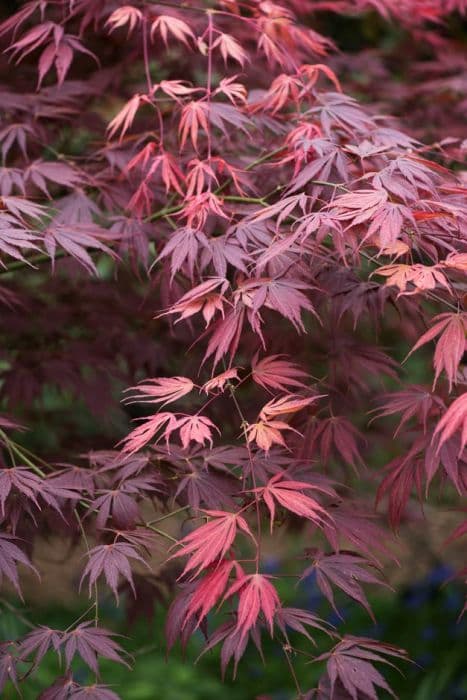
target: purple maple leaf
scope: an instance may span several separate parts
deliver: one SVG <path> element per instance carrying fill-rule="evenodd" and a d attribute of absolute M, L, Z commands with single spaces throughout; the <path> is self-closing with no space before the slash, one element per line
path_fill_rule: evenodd
<path fill-rule="evenodd" d="M 99 545 L 90 550 L 89 555 L 89 560 L 83 572 L 80 583 L 80 588 L 88 576 L 89 594 L 91 596 L 92 588 L 99 577 L 103 574 L 107 583 L 118 601 L 118 586 L 119 576 L 127 580 L 135 594 L 130 563 L 130 559 L 140 562 L 148 566 L 135 547 L 127 543 L 122 542 L 104 545 Z"/>
<path fill-rule="evenodd" d="M 98 657 L 106 658 L 129 667 L 129 665 L 123 659 L 121 655 L 123 649 L 112 638 L 115 634 L 100 627 L 95 627 L 93 622 L 84 622 L 64 635 L 63 643 L 67 669 L 69 669 L 73 658 L 77 655 L 89 666 L 94 673 L 99 674 L 98 661 Z"/>

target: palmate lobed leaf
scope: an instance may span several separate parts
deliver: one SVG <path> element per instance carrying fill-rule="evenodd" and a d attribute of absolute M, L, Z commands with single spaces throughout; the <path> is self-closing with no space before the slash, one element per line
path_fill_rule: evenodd
<path fill-rule="evenodd" d="M 104 26 L 109 26 L 109 32 L 115 31 L 115 30 L 128 24 L 128 32 L 127 36 L 128 38 L 135 28 L 142 21 L 143 16 L 140 10 L 130 5 L 126 5 L 115 10 L 108 18 Z"/>
<path fill-rule="evenodd" d="M 198 509 L 201 507 L 212 509 L 233 508 L 235 503 L 233 499 L 233 495 L 236 490 L 236 480 L 229 474 L 224 474 L 218 469 L 202 467 L 198 469 L 190 466 L 184 475 L 180 475 L 180 479 L 177 487 L 176 494 L 177 498 L 181 501 L 185 500 L 194 508 Z"/>
<path fill-rule="evenodd" d="M 83 622 L 66 631 L 56 630 L 46 627 L 41 627 L 25 636 L 18 644 L 19 659 L 23 661 L 34 655 L 34 669 L 38 665 L 49 649 L 54 651 L 59 656 L 63 653 L 67 671 L 70 672 L 71 664 L 75 656 L 79 656 L 97 676 L 99 672 L 98 663 L 98 657 L 106 658 L 118 663 L 128 665 L 122 656 L 123 650 L 113 639 L 115 634 L 105 629 L 95 626 L 93 622 Z M 67 676 L 68 680 L 72 681 L 71 677 Z"/>
<path fill-rule="evenodd" d="M 107 254 L 116 259 L 116 255 L 104 241 L 109 242 L 113 236 L 96 225 L 74 224 L 72 229 L 60 223 L 52 223 L 47 227 L 44 237 L 44 241 L 45 247 L 51 258 L 53 266 L 55 262 L 57 245 L 89 271 L 97 275 L 97 268 L 92 258 L 87 249 L 89 248 L 107 253 Z"/>
<path fill-rule="evenodd" d="M 67 700 L 70 698 L 81 700 L 120 700 L 120 697 L 108 686 L 101 684 L 96 684 L 84 686 L 74 682 L 68 677 L 64 677 L 63 679 L 59 679 L 55 684 L 45 691 L 39 696 L 40 700 Z"/>
<path fill-rule="evenodd" d="M 189 379 L 185 377 L 171 377 L 167 378 L 158 378 L 146 380 L 135 387 L 131 387 L 125 391 L 133 391 L 140 392 L 125 398 L 125 402 L 146 402 L 167 404 L 177 400 L 190 393 L 194 386 L 193 382 Z"/>
<path fill-rule="evenodd" d="M 310 520 L 315 524 L 321 527 L 326 520 L 330 518 L 329 514 L 324 507 L 319 504 L 319 502 L 302 492 L 308 490 L 317 490 L 326 493 L 327 489 L 306 482 L 302 482 L 286 479 L 284 473 L 278 473 L 269 480 L 268 484 L 264 487 L 259 487 L 252 490 L 253 492 L 258 494 L 264 501 L 269 511 L 270 517 L 270 528 L 272 532 L 277 504 L 298 516 Z"/>
<path fill-rule="evenodd" d="M 196 620 L 196 627 L 197 629 L 207 615 L 221 600 L 225 592 L 226 587 L 232 571 L 236 564 L 234 560 L 224 560 L 213 567 L 212 571 L 207 573 L 190 595 L 185 619 L 183 623 L 184 628 L 192 619 Z"/>
<path fill-rule="evenodd" d="M 167 412 L 162 412 L 156 414 L 144 423 L 136 428 L 122 441 L 123 445 L 122 450 L 126 455 L 132 455 L 140 450 L 148 444 L 156 435 L 159 430 L 163 430 L 163 434 L 167 442 L 172 432 L 177 428 L 177 420 L 174 414 Z"/>
<path fill-rule="evenodd" d="M 106 658 L 115 662 L 120 663 L 129 667 L 126 661 L 122 657 L 123 650 L 112 638 L 115 634 L 104 629 L 97 627 L 91 622 L 86 622 L 80 624 L 71 631 L 66 633 L 63 642 L 63 648 L 66 666 L 70 668 L 72 659 L 77 655 L 98 675 L 98 657 Z"/>
<path fill-rule="evenodd" d="M 467 393 L 465 393 L 455 399 L 441 419 L 436 427 L 434 435 L 438 452 L 442 445 L 452 436 L 457 432 L 460 434 L 459 456 L 467 443 Z"/>
<path fill-rule="evenodd" d="M 267 356 L 259 360 L 257 354 L 254 359 L 252 365 L 252 377 L 255 382 L 264 388 L 269 389 L 275 389 L 281 391 L 285 391 L 290 387 L 294 387 L 305 388 L 306 386 L 301 380 L 308 376 L 306 372 L 294 363 L 285 359 L 280 355 Z"/>
<path fill-rule="evenodd" d="M 270 581 L 270 577 L 257 573 L 246 576 L 242 573 L 226 592 L 223 600 L 225 600 L 236 594 L 239 598 L 236 625 L 236 631 L 239 635 L 239 642 L 241 645 L 255 625 L 261 612 L 272 637 L 275 614 L 280 606 L 280 601 L 275 587 Z"/>
<path fill-rule="evenodd" d="M 238 380 L 238 368 L 233 368 L 213 377 L 209 380 L 202 386 L 202 390 L 207 394 L 217 390 L 223 391 L 226 386 L 231 384 L 233 380 Z"/>
<path fill-rule="evenodd" d="M 182 576 L 190 574 L 191 578 L 195 578 L 202 571 L 225 556 L 231 548 L 239 531 L 241 531 L 255 541 L 254 536 L 249 527 L 246 520 L 240 514 L 206 509 L 205 513 L 212 519 L 183 538 L 179 543 L 181 550 L 170 558 L 189 556 L 188 561 L 183 571 Z"/>
<path fill-rule="evenodd" d="M 308 397 L 304 397 L 297 395 L 290 394 L 281 397 L 275 398 L 268 402 L 261 410 L 259 417 L 264 420 L 269 420 L 278 416 L 293 414 L 302 410 L 321 397 L 316 396 Z"/>
<path fill-rule="evenodd" d="M 347 464 L 351 466 L 357 473 L 359 465 L 363 464 L 363 460 L 361 452 L 361 445 L 365 440 L 363 435 L 345 416 L 333 416 L 329 418 L 321 420 L 314 420 L 309 426 L 306 433 L 304 449 L 312 450 L 319 445 L 320 449 L 320 457 L 324 465 L 328 464 L 331 454 L 335 454 Z"/>
<path fill-rule="evenodd" d="M 129 584 L 135 596 L 136 595 L 131 568 L 131 561 L 135 562 L 140 562 L 149 568 L 145 561 L 137 549 L 129 543 L 121 542 L 115 542 L 108 545 L 99 545 L 93 548 L 87 553 L 88 561 L 81 577 L 80 584 L 80 588 L 87 577 L 88 581 L 89 596 L 91 597 L 94 589 L 93 588 L 99 577 L 103 575 L 107 584 L 111 589 L 118 602 L 118 585 L 120 577 L 124 578 Z"/>
<path fill-rule="evenodd" d="M 285 431 L 290 431 L 297 432 L 284 421 L 272 420 L 260 420 L 257 422 L 249 425 L 246 429 L 248 444 L 253 442 L 261 449 L 268 453 L 273 445 L 278 445 L 286 448 L 286 444 L 284 435 Z"/>
<path fill-rule="evenodd" d="M 467 318 L 467 314 L 463 313 L 446 313 L 438 316 L 433 319 L 434 324 L 432 328 L 422 335 L 410 352 L 408 356 L 427 343 L 433 340 L 439 335 L 433 360 L 435 370 L 434 387 L 443 369 L 444 369 L 448 378 L 450 392 L 457 379 L 457 374 L 461 360 L 466 348 Z"/>
<path fill-rule="evenodd" d="M 288 628 L 300 633 L 312 642 L 314 641 L 307 629 L 308 626 L 321 631 L 331 636 L 333 635 L 332 626 L 327 623 L 316 615 L 306 610 L 296 608 L 282 607 L 276 611 L 276 623 L 278 627 L 286 637 Z"/>
<path fill-rule="evenodd" d="M 401 429 L 411 418 L 415 418 L 422 424 L 424 432 L 426 432 L 428 419 L 434 413 L 439 411 L 444 407 L 442 399 L 432 392 L 428 391 L 424 386 L 409 386 L 403 391 L 388 394 L 380 399 L 381 406 L 371 412 L 375 414 L 373 420 L 398 413 L 402 413 L 400 421 L 395 432 L 395 436 L 399 433 Z"/>
<path fill-rule="evenodd" d="M 326 555 L 319 551 L 310 555 L 313 559 L 313 563 L 303 572 L 302 579 L 315 572 L 318 587 L 332 606 L 335 612 L 338 613 L 331 585 L 332 584 L 341 590 L 347 595 L 362 605 L 369 615 L 375 621 L 370 605 L 361 585 L 363 583 L 390 587 L 377 576 L 378 570 L 372 563 L 354 553 L 344 552 Z"/>
<path fill-rule="evenodd" d="M 123 452 L 130 455 L 138 451 L 154 438 L 160 430 L 161 432 L 154 442 L 157 443 L 163 437 L 168 445 L 172 432 L 178 431 L 182 447 L 187 448 L 193 442 L 204 446 L 207 442 L 212 448 L 213 442 L 213 432 L 220 432 L 218 427 L 207 416 L 175 414 L 167 412 L 162 412 L 154 415 L 141 425 L 133 430 L 120 444 L 124 442 Z"/>
<path fill-rule="evenodd" d="M 17 657 L 15 651 L 15 646 L 14 642 L 6 641 L 0 643 L 0 692 L 2 691 L 9 680 L 14 687 L 19 693 L 19 687 L 18 683 L 19 679 L 17 667 Z"/>
<path fill-rule="evenodd" d="M 411 447 L 406 454 L 396 458 L 386 465 L 387 474 L 381 482 L 376 495 L 376 504 L 378 505 L 387 493 L 389 504 L 388 509 L 389 521 L 394 528 L 398 527 L 401 521 L 407 504 L 414 490 L 421 500 L 422 492 L 423 477 L 425 470 L 425 466 L 420 456 L 420 451 L 423 447 L 423 439 Z"/>
<path fill-rule="evenodd" d="M 332 651 L 317 657 L 316 661 L 327 660 L 327 673 L 330 684 L 331 699 L 338 683 L 352 700 L 356 700 L 365 695 L 372 700 L 378 700 L 377 690 L 381 688 L 393 696 L 396 697 L 380 673 L 372 663 L 376 662 L 393 665 L 385 657 L 405 659 L 407 654 L 399 648 L 370 639 L 355 637 L 348 635 L 334 647 Z"/>
<path fill-rule="evenodd" d="M 16 538 L 3 532 L 0 536 L 0 584 L 4 578 L 8 579 L 18 594 L 21 596 L 20 582 L 18 568 L 18 564 L 31 569 L 39 579 L 39 573 L 32 564 L 26 554 L 21 550 L 19 546 L 14 543 Z"/>
<path fill-rule="evenodd" d="M 219 627 L 210 637 L 208 642 L 203 650 L 202 655 L 214 648 L 217 644 L 222 643 L 221 656 L 221 665 L 222 677 L 224 678 L 227 667 L 231 659 L 233 659 L 233 675 L 235 679 L 239 663 L 246 650 L 249 638 L 254 642 L 261 656 L 262 653 L 261 644 L 258 629 L 253 627 L 249 635 L 243 635 L 234 622 L 226 622 Z"/>

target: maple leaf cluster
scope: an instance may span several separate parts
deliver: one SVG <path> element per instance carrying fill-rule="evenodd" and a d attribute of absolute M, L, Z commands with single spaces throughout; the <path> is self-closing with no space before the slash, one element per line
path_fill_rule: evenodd
<path fill-rule="evenodd" d="M 467 11 L 466 1 L 375 0 L 178 2 L 73 0 L 27 0 L 0 23 L 0 151 L 0 299 L 3 315 L 0 396 L 0 582 L 22 602 L 21 576 L 40 576 L 34 553 L 35 539 L 53 533 L 85 549 L 75 589 L 89 593 L 92 607 L 67 630 L 33 627 L 27 635 L 0 644 L 0 688 L 25 682 L 49 652 L 61 659 L 64 672 L 40 698 L 115 700 L 117 693 L 100 683 L 98 658 L 127 663 L 112 633 L 98 624 L 99 599 L 107 594 L 129 610 L 134 597 L 145 612 L 157 602 L 168 609 L 165 632 L 168 648 L 202 630 L 206 651 L 220 645 L 223 674 L 232 661 L 234 674 L 249 643 L 262 652 L 262 636 L 275 637 L 291 669 L 296 635 L 313 644 L 315 632 L 326 635 L 331 649 L 314 656 L 325 667 L 318 687 L 303 690 L 302 698 L 372 700 L 390 688 L 377 666 L 406 655 L 381 641 L 345 636 L 308 610 L 285 606 L 276 579 L 265 570 L 262 542 L 293 527 L 303 551 L 291 563 L 297 582 L 313 574 L 324 597 L 336 611 L 335 595 L 346 595 L 373 616 L 365 586 L 385 586 L 381 560 L 393 556 L 389 531 L 414 516 L 417 503 L 441 486 L 455 499 L 467 491 L 467 385 L 466 358 L 467 186 L 460 162 L 466 148 L 459 131 L 460 113 L 467 103 L 466 65 L 455 39 L 439 32 L 442 20 Z M 423 45 L 405 85 L 392 81 L 381 51 L 342 56 L 322 30 L 325 13 L 364 15 L 370 11 L 403 27 L 413 52 Z M 430 104 L 435 124 L 439 94 L 453 106 L 439 132 L 430 134 L 413 116 L 412 103 Z M 81 686 L 72 671 L 77 656 L 97 675 L 94 686 Z M 413 382 L 405 364 L 419 356 L 427 381 Z M 153 553 L 163 553 L 165 567 L 151 572 Z M 388 465 L 378 470 L 375 451 L 390 454 Z M 162 591 L 167 581 L 177 592 L 170 602 Z M 466 522 L 460 522 L 451 538 L 465 537 Z M 168 520 L 181 524 L 175 533 L 164 528 Z M 368 78 L 357 90 L 356 73 Z"/>

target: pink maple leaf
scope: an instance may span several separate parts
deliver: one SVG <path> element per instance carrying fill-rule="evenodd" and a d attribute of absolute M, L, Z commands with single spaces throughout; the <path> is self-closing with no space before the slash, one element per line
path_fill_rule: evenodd
<path fill-rule="evenodd" d="M 254 537 L 245 519 L 237 513 L 207 510 L 204 512 L 212 519 L 180 540 L 179 544 L 181 548 L 179 552 L 171 556 L 171 558 L 189 556 L 188 561 L 183 571 L 182 577 L 193 571 L 192 578 L 196 577 L 200 572 L 224 557 L 232 546 L 240 529 L 254 541 Z"/>
<path fill-rule="evenodd" d="M 237 581 L 233 583 L 224 596 L 224 600 L 236 594 L 239 596 L 239 603 L 238 607 L 236 628 L 240 635 L 240 640 L 244 640 L 252 628 L 256 625 L 259 615 L 262 614 L 272 637 L 273 631 L 274 615 L 280 607 L 280 601 L 276 589 L 270 581 L 271 577 L 257 573 L 248 575 L 241 575 Z"/>

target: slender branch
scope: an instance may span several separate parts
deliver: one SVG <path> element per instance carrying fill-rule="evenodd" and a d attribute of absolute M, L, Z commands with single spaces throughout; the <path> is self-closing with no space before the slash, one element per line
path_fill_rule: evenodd
<path fill-rule="evenodd" d="M 14 613 L 16 619 L 20 620 L 25 626 L 31 629 L 35 629 L 37 627 L 29 621 L 17 608 L 5 599 L 1 597 L 0 604 L 7 608 L 10 612 Z"/>
<path fill-rule="evenodd" d="M 179 540 L 178 540 L 167 533 L 154 526 L 149 523 L 145 523 L 144 526 L 150 529 L 161 536 L 176 544 L 178 544 Z"/>
<path fill-rule="evenodd" d="M 294 683 L 297 693 L 297 700 L 301 700 L 304 696 L 300 685 L 293 665 L 290 656 L 289 652 L 289 648 L 287 645 L 283 645 L 282 650 L 286 659 L 288 667 Z"/>
<path fill-rule="evenodd" d="M 329 181 L 321 180 L 311 180 L 310 182 L 313 184 L 319 185 L 328 186 L 332 187 L 336 189 L 341 189 L 347 192 L 350 192 L 351 190 L 343 185 L 344 184 L 334 183 Z"/>
<path fill-rule="evenodd" d="M 14 441 L 10 439 L 4 431 L 0 429 L 0 438 L 6 445 L 8 450 L 10 450 L 20 459 L 34 472 L 39 476 L 45 479 L 46 474 L 25 455 L 19 445 L 17 445 Z"/>
<path fill-rule="evenodd" d="M 207 78 L 206 95 L 208 110 L 207 109 L 208 114 L 207 118 L 210 119 L 212 94 L 213 51 L 213 26 L 212 13 L 209 9 L 207 12 L 208 18 L 208 25 L 207 32 L 208 38 L 207 61 Z M 211 165 L 212 149 L 212 137 L 211 130 L 208 128 L 207 135 L 207 160 L 210 168 Z M 211 184 L 212 186 L 211 178 L 209 178 L 208 187 L 209 192 L 211 192 Z"/>
<path fill-rule="evenodd" d="M 237 202 L 247 204 L 260 204 L 264 206 L 268 206 L 268 203 L 263 198 L 245 197 L 233 195 L 228 195 L 223 198 L 225 202 L 228 201 Z"/>
<path fill-rule="evenodd" d="M 145 524 L 146 527 L 149 527 L 172 517 L 180 513 L 187 511 L 191 506 L 187 505 L 187 506 L 182 507 L 172 511 L 156 519 L 150 521 L 146 523 Z"/>
<path fill-rule="evenodd" d="M 88 561 L 90 557 L 90 548 L 86 533 L 81 519 L 76 508 L 75 507 L 73 511 L 75 516 L 84 541 L 87 552 Z M 97 628 L 99 619 L 99 612 L 98 593 L 97 582 L 95 582 L 93 587 L 95 599 L 94 604 L 95 608 L 94 619 L 95 628 L 96 626 Z"/>
<path fill-rule="evenodd" d="M 253 458 L 250 445 L 248 440 L 248 436 L 246 427 L 248 424 L 235 394 L 235 388 L 230 382 L 228 385 L 230 394 L 240 419 L 245 441 L 246 448 L 248 452 L 253 487 L 255 490 L 255 505 L 257 525 L 257 545 L 255 558 L 256 571 L 258 574 L 261 557 L 261 545 L 262 535 L 261 518 L 258 494 L 256 490 L 257 486 L 254 470 Z M 243 487 L 245 489 L 245 477 Z"/>
<path fill-rule="evenodd" d="M 6 267 L 0 270 L 0 275 L 4 275 L 26 267 L 33 267 L 38 264 L 51 260 L 50 256 L 44 253 L 39 253 L 39 254 L 32 256 L 29 258 L 25 258 L 14 261 Z M 60 250 L 56 253 L 55 258 L 61 258 L 69 255 L 65 250 Z"/>
<path fill-rule="evenodd" d="M 150 93 L 152 88 L 152 81 L 151 77 L 149 60 L 148 43 L 148 32 L 147 21 L 148 20 L 144 19 L 143 28 L 143 58 L 145 71 L 145 75 L 148 89 L 148 93 Z"/>
<path fill-rule="evenodd" d="M 95 607 L 95 602 L 93 602 L 86 610 L 67 627 L 64 631 L 64 634 L 68 632 L 74 627 L 92 611 Z"/>
<path fill-rule="evenodd" d="M 13 261 L 12 263 L 0 270 L 0 275 L 5 275 L 27 267 L 32 267 L 37 270 L 36 265 L 46 262 L 52 261 L 51 256 L 45 253 L 40 253 L 33 256 Z M 61 259 L 70 256 L 70 253 L 64 249 L 59 249 L 55 254 L 53 260 Z M 98 255 L 103 252 L 97 249 L 96 249 L 88 251 L 88 252 L 91 257 L 94 255 Z"/>
<path fill-rule="evenodd" d="M 171 214 L 178 213 L 183 209 L 183 205 L 174 205 L 176 206 L 166 207 L 156 212 L 145 219 L 146 222 L 151 222 L 167 216 Z"/>
<path fill-rule="evenodd" d="M 202 14 L 206 14 L 207 10 L 204 8 L 197 7 L 193 7 L 189 6 L 184 3 L 179 3 L 164 1 L 155 0 L 153 1 L 151 0 L 151 4 L 156 4 L 165 7 L 167 7 L 179 10 L 181 9 L 185 11 L 197 13 Z M 212 12 L 216 12 L 213 9 Z"/>

